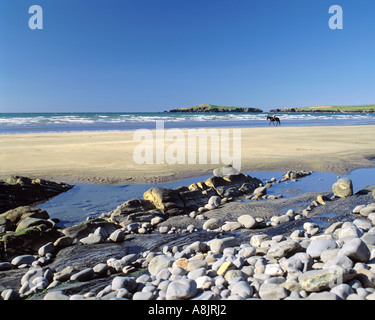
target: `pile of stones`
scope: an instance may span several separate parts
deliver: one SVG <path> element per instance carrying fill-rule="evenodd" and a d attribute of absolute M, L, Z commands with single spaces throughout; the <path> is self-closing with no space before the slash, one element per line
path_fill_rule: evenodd
<path fill-rule="evenodd" d="M 146 251 L 139 254 L 129 254 L 119 259 L 110 258 L 106 261 L 99 261 L 94 267 L 78 270 L 71 265 L 61 270 L 55 270 L 48 268 L 41 268 L 53 255 L 53 245 L 42 246 L 39 251 L 39 258 L 30 255 L 17 257 L 9 264 L 14 268 L 31 267 L 21 280 L 21 288 L 18 292 L 13 289 L 4 290 L 1 295 L 5 299 L 22 299 L 46 289 L 42 299 L 122 299 L 145 300 L 179 300 L 184 299 L 207 300 L 241 300 L 245 299 L 280 300 L 305 299 L 344 300 L 375 300 L 375 228 L 372 221 L 359 213 L 365 208 L 375 208 L 375 203 L 354 208 L 353 213 L 357 213 L 360 217 L 352 222 L 337 222 L 330 225 L 324 230 L 312 222 L 305 223 L 302 230 L 294 230 L 289 236 L 279 235 L 270 238 L 264 233 L 253 235 L 248 243 L 241 243 L 234 237 L 217 238 L 206 242 L 196 241 L 183 247 L 165 246 L 161 252 Z M 92 291 L 70 295 L 64 291 L 64 285 L 74 282 L 81 282 L 107 277 L 111 280 L 109 284 L 97 292 Z M 248 217 L 241 217 L 244 224 L 249 222 Z M 7 267 L 2 263 L 0 269 Z"/>

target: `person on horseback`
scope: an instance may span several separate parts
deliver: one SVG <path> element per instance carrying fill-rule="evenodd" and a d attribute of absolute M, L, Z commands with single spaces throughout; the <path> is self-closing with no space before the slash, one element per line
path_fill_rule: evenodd
<path fill-rule="evenodd" d="M 281 125 L 280 119 L 277 117 L 275 112 L 274 111 L 273 116 L 267 116 L 267 120 L 271 121 L 269 123 L 270 126 L 271 124 L 271 122 L 274 126 L 277 125 L 275 126 L 280 125 Z"/>

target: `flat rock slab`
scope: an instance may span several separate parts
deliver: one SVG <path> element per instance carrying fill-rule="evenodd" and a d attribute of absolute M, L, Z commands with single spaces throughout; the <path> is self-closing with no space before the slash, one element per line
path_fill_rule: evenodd
<path fill-rule="evenodd" d="M 91 267 L 92 268 L 100 262 L 104 262 L 110 258 L 120 259 L 128 254 L 128 248 L 124 244 L 106 243 L 101 244 L 87 245 L 77 245 L 71 246 L 61 250 L 56 256 L 53 262 L 49 266 L 50 268 L 54 268 L 57 270 L 61 270 L 68 266 L 71 266 L 81 270 Z"/>

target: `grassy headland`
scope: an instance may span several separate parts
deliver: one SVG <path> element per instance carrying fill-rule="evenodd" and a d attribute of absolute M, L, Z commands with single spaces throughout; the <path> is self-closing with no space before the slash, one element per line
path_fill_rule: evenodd
<path fill-rule="evenodd" d="M 314 106 L 306 107 L 290 108 L 286 108 L 270 110 L 270 112 L 347 112 L 364 113 L 375 112 L 375 104 L 371 104 L 369 105 L 358 105 L 336 106 Z"/>
<path fill-rule="evenodd" d="M 184 107 L 170 110 L 169 112 L 260 112 L 258 113 L 263 112 L 263 110 L 256 108 L 243 107 L 235 106 L 223 106 L 207 104 L 201 104 L 196 106 L 188 107 Z"/>

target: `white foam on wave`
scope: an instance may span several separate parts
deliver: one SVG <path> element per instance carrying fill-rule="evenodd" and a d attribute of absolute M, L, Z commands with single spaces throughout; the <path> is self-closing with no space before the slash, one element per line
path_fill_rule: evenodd
<path fill-rule="evenodd" d="M 67 126 L 74 127 L 78 130 L 96 126 L 108 127 L 109 130 L 111 126 L 132 124 L 139 125 L 143 123 L 155 123 L 155 121 L 162 121 L 179 124 L 177 123 L 200 123 L 211 122 L 220 123 L 236 122 L 240 123 L 251 122 L 255 125 L 264 123 L 267 124 L 266 117 L 271 114 L 266 112 L 264 113 L 193 113 L 189 114 L 183 113 L 99 113 L 95 114 L 91 113 L 71 114 L 25 114 L 21 115 L 17 114 L 0 114 L 0 131 L 7 128 L 14 130 L 28 128 L 44 129 L 49 128 L 57 128 Z M 364 123 L 375 123 L 375 114 L 352 113 L 348 114 L 309 113 L 281 113 L 276 115 L 284 122 L 297 125 L 301 122 L 312 122 L 326 124 L 340 123 L 340 121 L 354 124 L 361 120 Z"/>

